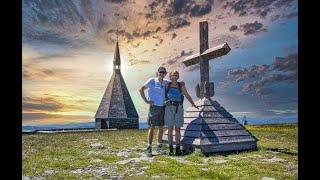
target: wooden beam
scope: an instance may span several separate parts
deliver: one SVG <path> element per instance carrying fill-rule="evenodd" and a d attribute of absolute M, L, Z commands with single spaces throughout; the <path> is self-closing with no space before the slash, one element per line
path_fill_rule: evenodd
<path fill-rule="evenodd" d="M 229 53 L 231 49 L 227 43 L 226 43 L 219 45 L 215 47 L 205 50 L 202 54 L 198 53 L 195 54 L 187 57 L 183 60 L 183 63 L 186 67 L 197 64 L 200 62 L 200 56 L 201 56 L 206 60 L 210 60 L 215 58 L 220 57 Z"/>

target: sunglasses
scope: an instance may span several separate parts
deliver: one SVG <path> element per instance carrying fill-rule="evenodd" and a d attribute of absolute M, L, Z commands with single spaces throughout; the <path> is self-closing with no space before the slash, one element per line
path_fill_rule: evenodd
<path fill-rule="evenodd" d="M 164 71 L 163 71 L 159 71 L 159 73 L 168 73 Z"/>

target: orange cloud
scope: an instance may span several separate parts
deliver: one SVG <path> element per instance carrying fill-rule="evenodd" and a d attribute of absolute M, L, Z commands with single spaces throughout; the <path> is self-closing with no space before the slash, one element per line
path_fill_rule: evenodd
<path fill-rule="evenodd" d="M 23 111 L 43 111 L 56 112 L 62 110 L 63 106 L 64 107 L 66 106 L 62 103 L 52 98 L 37 98 L 23 97 L 22 100 L 22 107 Z"/>
<path fill-rule="evenodd" d="M 23 68 L 23 79 L 30 80 L 35 80 L 33 79 L 40 80 L 45 80 L 52 79 L 57 77 L 57 74 L 51 70 L 50 69 L 42 68 L 30 68 L 26 66 L 24 67 Z"/>
<path fill-rule="evenodd" d="M 92 116 L 84 115 L 65 115 L 57 114 L 39 113 L 22 113 L 22 118 L 23 122 L 28 124 L 33 123 L 37 124 L 56 123 L 63 123 L 74 122 L 78 121 L 79 122 L 83 122 L 88 121 L 93 119 L 93 117 Z"/>
<path fill-rule="evenodd" d="M 89 108 L 93 105 L 90 105 L 91 101 L 87 100 L 80 99 L 72 101 L 69 101 L 68 98 L 64 97 L 64 99 L 60 97 L 46 97 L 42 98 L 36 97 L 38 98 L 32 97 L 23 97 L 22 100 L 22 108 L 23 112 L 42 112 L 40 113 L 47 112 L 70 112 L 82 110 L 90 111 L 94 111 L 93 108 Z M 68 100 L 68 103 L 64 103 L 63 100 Z"/>

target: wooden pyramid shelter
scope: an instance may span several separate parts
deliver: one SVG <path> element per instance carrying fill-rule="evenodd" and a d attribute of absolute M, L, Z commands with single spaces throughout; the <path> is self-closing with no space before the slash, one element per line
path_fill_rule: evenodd
<path fill-rule="evenodd" d="M 95 125 L 96 129 L 106 129 L 110 128 L 125 129 L 139 128 L 139 119 L 138 114 L 132 100 L 121 73 L 120 68 L 121 63 L 118 43 L 117 41 L 116 45 L 113 63 L 114 64 L 113 73 L 102 99 L 95 116 Z"/>
<path fill-rule="evenodd" d="M 184 115 L 184 124 L 181 128 L 181 144 L 184 150 L 189 150 L 189 148 L 199 148 L 203 152 L 222 152 L 229 151 L 248 150 L 257 148 L 257 138 L 254 136 L 229 113 L 216 101 L 214 101 L 209 98 L 204 98 L 194 103 L 199 106 L 199 109 L 192 107 L 187 108 Z M 167 130 L 164 134 L 163 140 L 167 143 Z M 173 140 L 176 138 L 174 136 Z"/>

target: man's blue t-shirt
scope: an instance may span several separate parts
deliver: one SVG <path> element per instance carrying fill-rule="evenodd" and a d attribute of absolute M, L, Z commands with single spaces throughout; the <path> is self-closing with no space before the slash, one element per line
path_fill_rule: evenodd
<path fill-rule="evenodd" d="M 171 81 L 167 79 L 163 79 L 163 82 L 161 83 L 159 82 L 158 77 L 155 78 L 151 78 L 146 81 L 144 85 L 145 86 L 147 87 L 148 91 L 148 100 L 154 102 L 154 105 L 159 106 L 164 106 L 165 96 L 165 89 L 166 85 Z"/>

